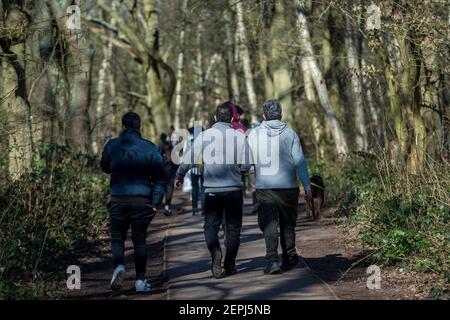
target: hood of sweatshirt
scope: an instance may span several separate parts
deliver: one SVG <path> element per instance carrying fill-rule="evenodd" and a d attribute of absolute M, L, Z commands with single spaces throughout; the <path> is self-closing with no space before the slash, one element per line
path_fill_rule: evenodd
<path fill-rule="evenodd" d="M 268 135 L 268 136 L 273 137 L 278 136 L 287 129 L 287 124 L 279 120 L 270 120 L 268 121 L 263 121 L 260 126 L 260 128 L 264 129 Z"/>

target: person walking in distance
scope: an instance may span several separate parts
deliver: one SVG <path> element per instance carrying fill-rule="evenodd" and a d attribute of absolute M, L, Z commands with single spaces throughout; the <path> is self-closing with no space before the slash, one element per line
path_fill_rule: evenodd
<path fill-rule="evenodd" d="M 211 256 L 211 273 L 216 278 L 232 275 L 237 272 L 235 262 L 239 247 L 242 222 L 243 205 L 242 182 L 242 172 L 248 170 L 249 166 L 244 163 L 243 158 L 247 149 L 246 139 L 244 134 L 233 129 L 231 125 L 232 113 L 231 108 L 226 104 L 222 104 L 216 107 L 215 119 L 216 123 L 210 128 L 199 134 L 190 150 L 185 154 L 183 161 L 177 172 L 176 186 L 180 186 L 183 182 L 184 177 L 190 168 L 201 159 L 203 167 L 203 172 L 205 192 L 204 225 L 205 240 Z M 226 222 L 226 236 L 227 242 L 223 269 L 222 267 L 222 251 L 219 240 L 218 234 L 224 215 Z"/>
<path fill-rule="evenodd" d="M 124 254 L 124 245 L 129 227 L 131 227 L 136 275 L 135 288 L 137 292 L 148 292 L 152 289 L 145 277 L 147 260 L 146 247 L 146 241 L 147 229 L 155 214 L 154 207 L 160 204 L 164 195 L 163 160 L 156 145 L 149 141 L 142 138 L 140 133 L 141 121 L 139 115 L 133 112 L 127 112 L 122 119 L 123 131 L 119 137 L 108 142 L 104 148 L 100 164 L 103 171 L 110 175 L 110 198 L 107 206 L 109 213 L 109 223 L 114 270 L 111 282 L 111 290 L 120 290 L 125 277 Z"/>
<path fill-rule="evenodd" d="M 171 216 L 172 214 L 171 204 L 173 195 L 175 177 L 178 166 L 172 160 L 171 155 L 173 148 L 172 142 L 168 138 L 166 134 L 162 133 L 160 137 L 160 142 L 158 146 L 160 152 L 163 159 L 164 176 L 165 184 L 164 209 L 163 213 L 167 216 Z"/>
<path fill-rule="evenodd" d="M 249 143 L 255 164 L 256 180 L 256 196 L 258 204 L 258 223 L 264 234 L 266 246 L 266 257 L 268 264 L 264 272 L 266 274 L 277 274 L 295 267 L 298 261 L 298 257 L 296 249 L 296 237 L 295 232 L 297 216 L 297 209 L 299 192 L 298 177 L 301 181 L 305 190 L 305 199 L 310 202 L 312 197 L 307 166 L 298 135 L 282 121 L 282 106 L 277 100 L 269 100 L 263 104 L 263 122 L 249 134 Z M 281 266 L 278 254 L 279 237 L 282 245 Z M 279 226 L 280 236 L 277 235 Z"/>

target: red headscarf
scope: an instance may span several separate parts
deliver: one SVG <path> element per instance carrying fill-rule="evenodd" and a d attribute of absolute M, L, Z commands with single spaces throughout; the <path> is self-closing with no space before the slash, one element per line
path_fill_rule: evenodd
<path fill-rule="evenodd" d="M 236 105 L 230 102 L 230 106 L 232 111 L 232 118 L 231 123 L 232 127 L 236 130 L 240 130 L 243 132 L 241 133 L 246 133 L 247 129 L 246 127 L 239 122 L 239 116 Z"/>

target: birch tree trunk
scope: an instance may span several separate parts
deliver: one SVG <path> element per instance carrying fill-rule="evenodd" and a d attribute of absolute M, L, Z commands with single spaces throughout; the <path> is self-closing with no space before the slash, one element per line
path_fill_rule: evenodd
<path fill-rule="evenodd" d="M 201 39 L 202 37 L 203 28 L 200 22 L 197 29 L 196 38 L 196 56 L 193 63 L 193 76 L 196 86 L 196 90 L 194 96 L 195 99 L 190 119 L 189 120 L 189 126 L 194 123 L 195 120 L 199 118 L 200 112 L 200 105 L 205 101 L 203 84 L 203 78 L 204 74 L 203 69 L 203 56 Z"/>
<path fill-rule="evenodd" d="M 239 49 L 240 55 L 242 59 L 247 94 L 250 106 L 251 122 L 255 124 L 258 120 L 257 111 L 257 99 L 254 84 L 253 76 L 250 59 L 249 51 L 247 46 L 246 33 L 246 29 L 244 21 L 242 1 L 236 2 L 237 26 L 237 34 L 239 41 Z"/>
<path fill-rule="evenodd" d="M 13 47 L 8 50 L 7 54 L 14 54 L 16 62 L 13 64 L 3 62 L 3 74 L 2 78 L 6 80 L 3 85 L 3 90 L 6 94 L 6 98 L 3 103 L 7 112 L 7 125 L 6 129 L 8 133 L 8 166 L 10 177 L 15 180 L 31 169 L 32 155 L 32 132 L 29 123 L 29 108 L 28 104 L 24 98 L 26 90 L 24 83 L 25 80 L 22 66 L 20 65 L 18 55 L 12 52 L 21 53 L 24 45 L 20 44 Z"/>
<path fill-rule="evenodd" d="M 180 50 L 178 54 L 177 63 L 177 79 L 175 97 L 175 108 L 174 125 L 176 129 L 180 129 L 181 115 L 181 104 L 183 76 L 184 51 L 184 43 L 186 23 L 185 22 L 185 15 L 187 11 L 187 0 L 183 0 L 182 10 L 183 20 L 181 27 L 179 38 L 179 46 Z"/>
<path fill-rule="evenodd" d="M 65 64 L 66 68 L 65 73 L 65 77 L 69 91 L 69 97 L 68 120 L 66 132 L 66 138 L 69 145 L 78 152 L 87 153 L 91 150 L 91 141 L 89 112 L 91 95 L 91 74 L 93 51 L 87 41 L 85 34 L 77 30 L 73 31 L 68 29 L 65 24 L 65 14 L 67 0 L 61 5 L 54 1 L 46 1 L 49 7 L 60 34 L 63 36 L 65 44 L 64 51 L 66 58 Z"/>
<path fill-rule="evenodd" d="M 383 133 L 381 125 L 380 120 L 379 110 L 380 108 L 376 106 L 373 97 L 373 93 L 372 82 L 369 75 L 363 73 L 362 78 L 362 84 L 364 92 L 364 97 L 368 107 L 369 107 L 372 122 L 375 129 L 376 139 L 377 143 L 379 143 L 383 148 Z M 363 40 L 363 47 L 362 51 L 363 53 L 361 57 L 361 66 L 363 70 L 369 67 L 368 66 L 364 57 L 364 53 L 366 52 L 366 45 Z"/>
<path fill-rule="evenodd" d="M 272 55 L 271 48 L 272 33 L 271 35 L 272 27 L 272 22 L 275 15 L 279 20 L 279 13 L 276 12 L 276 3 L 272 0 L 263 0 L 261 3 L 261 11 L 262 29 L 259 36 L 259 62 L 260 70 L 263 76 L 264 80 L 265 98 L 266 100 L 274 98 L 274 77 L 271 70 L 271 61 Z M 285 21 L 284 17 L 281 18 Z"/>
<path fill-rule="evenodd" d="M 231 19 L 228 13 L 225 14 L 226 28 L 226 48 L 224 54 L 223 52 L 225 63 L 226 63 L 227 79 L 228 99 L 232 101 L 238 101 L 240 96 L 238 78 L 236 70 L 236 62 L 234 53 L 237 51 L 236 44 L 232 36 L 231 23 Z"/>
<path fill-rule="evenodd" d="M 314 89 L 314 84 L 311 75 L 309 64 L 304 58 L 301 63 L 304 85 L 305 94 L 308 105 L 315 111 L 311 112 L 313 133 L 315 142 L 316 150 L 322 160 L 325 156 L 325 151 L 323 146 L 321 142 L 324 131 L 321 123 L 319 119 L 315 113 L 317 101 L 316 95 Z"/>
<path fill-rule="evenodd" d="M 347 57 L 349 69 L 351 76 L 351 90 L 353 103 L 355 112 L 354 115 L 356 134 L 355 143 L 356 141 L 356 147 L 358 151 L 367 151 L 368 147 L 368 138 L 364 114 L 362 82 L 360 77 L 361 71 L 356 50 L 353 32 L 353 27 L 348 16 L 346 18 L 346 25 L 347 33 L 345 37 L 345 42 L 347 49 Z"/>
<path fill-rule="evenodd" d="M 98 97 L 97 97 L 95 117 L 94 125 L 95 125 L 94 135 L 92 141 L 92 151 L 94 155 L 98 155 L 100 150 L 99 143 L 101 147 L 107 138 L 109 129 L 104 127 L 105 120 L 110 110 L 106 110 L 105 105 L 105 101 L 107 85 L 107 78 L 111 63 L 113 51 L 113 45 L 111 40 L 106 41 L 106 46 L 103 46 L 103 57 L 101 65 L 99 72 L 97 90 Z M 115 28 L 115 23 L 113 19 L 111 19 L 110 24 Z M 115 11 L 116 7 L 116 3 L 112 1 L 112 7 Z"/>
<path fill-rule="evenodd" d="M 11 178 L 16 179 L 31 169 L 34 148 L 31 106 L 28 99 L 27 90 L 26 74 L 24 63 L 25 42 L 29 34 L 29 17 L 15 7 L 4 3 L 0 8 L 0 19 L 1 25 L 8 26 L 8 33 L 4 35 L 0 33 L 0 46 L 4 59 L 2 71 L 4 97 L 2 103 L 7 111 L 7 123 L 6 127 L 8 139 L 8 167 Z"/>
<path fill-rule="evenodd" d="M 304 1 L 300 0 L 296 0 L 298 24 L 297 25 L 299 30 L 300 44 L 303 52 L 304 58 L 307 62 L 311 71 L 311 75 L 321 104 L 324 111 L 335 142 L 337 154 L 344 155 L 348 153 L 348 147 L 342 130 L 338 122 L 329 98 L 328 91 L 323 77 L 314 54 L 311 42 L 305 11 Z"/>

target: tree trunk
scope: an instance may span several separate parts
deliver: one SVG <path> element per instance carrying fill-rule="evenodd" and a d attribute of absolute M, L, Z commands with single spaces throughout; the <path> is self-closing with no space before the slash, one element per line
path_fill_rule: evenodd
<path fill-rule="evenodd" d="M 92 54 L 89 47 L 84 39 L 80 38 L 78 34 L 68 35 L 68 66 L 70 93 L 70 136 L 69 141 L 70 145 L 75 150 L 82 153 L 88 153 L 90 150 L 90 121 L 89 117 L 90 99 L 90 87 Z"/>
<path fill-rule="evenodd" d="M 373 86 L 372 82 L 370 78 L 367 74 L 363 73 L 362 78 L 362 84 L 364 91 L 364 97 L 368 107 L 369 107 L 372 122 L 373 126 L 372 126 L 375 130 L 376 138 L 376 142 L 383 148 L 383 134 L 382 127 L 380 121 L 379 107 L 377 107 L 374 101 L 373 96 Z M 366 45 L 363 39 L 362 47 L 361 66 L 363 69 L 368 67 L 364 56 L 366 52 Z"/>
<path fill-rule="evenodd" d="M 237 24 L 237 34 L 239 41 L 239 47 L 240 55 L 242 59 L 245 81 L 250 108 L 251 122 L 255 124 L 258 120 L 257 111 L 257 99 L 255 90 L 254 85 L 253 74 L 251 66 L 249 51 L 247 46 L 246 33 L 246 28 L 244 22 L 243 10 L 242 1 L 236 2 Z"/>
<path fill-rule="evenodd" d="M 311 112 L 312 122 L 312 126 L 315 144 L 316 150 L 318 156 L 323 159 L 325 156 L 325 152 L 324 148 L 322 144 L 322 137 L 324 130 L 320 120 L 316 115 L 316 110 L 317 100 L 316 95 L 314 89 L 314 84 L 311 75 L 309 64 L 305 59 L 302 59 L 302 62 L 301 62 L 305 93 L 308 106 L 314 111 Z"/>
<path fill-rule="evenodd" d="M 348 16 L 346 18 L 346 28 L 348 33 L 345 36 L 345 42 L 347 49 L 347 57 L 349 69 L 351 73 L 351 90 L 353 103 L 355 112 L 354 115 L 356 134 L 356 147 L 358 151 L 367 151 L 368 145 L 368 139 L 364 114 L 362 88 L 361 77 L 360 79 L 361 70 L 358 59 L 357 50 L 356 50 L 353 32 L 353 27 Z"/>
<path fill-rule="evenodd" d="M 315 57 L 311 42 L 305 11 L 304 1 L 296 0 L 300 43 L 303 52 L 304 58 L 307 62 L 311 71 L 312 78 L 318 94 L 319 100 L 324 110 L 335 142 L 337 154 L 344 155 L 348 153 L 348 147 L 342 130 L 338 122 L 332 107 L 325 82 Z"/>
<path fill-rule="evenodd" d="M 8 166 L 10 177 L 15 180 L 31 169 L 33 149 L 33 143 L 29 117 L 30 115 L 29 105 L 26 99 L 25 74 L 19 58 L 20 54 L 23 50 L 23 45 L 19 44 L 7 49 L 2 47 L 4 53 L 10 54 L 10 63 L 3 62 L 3 74 L 2 78 L 6 80 L 3 85 L 3 90 L 6 95 L 3 105 L 7 111 L 7 119 L 8 147 Z M 16 62 L 11 63 L 12 59 Z"/>
<path fill-rule="evenodd" d="M 179 50 L 177 61 L 177 79 L 175 97 L 175 110 L 174 125 L 176 129 L 180 129 L 181 117 L 181 107 L 182 89 L 183 75 L 184 53 L 184 47 L 185 29 L 186 25 L 184 16 L 187 11 L 187 0 L 183 0 L 182 9 L 183 21 L 181 24 L 181 28 L 179 38 Z"/>

